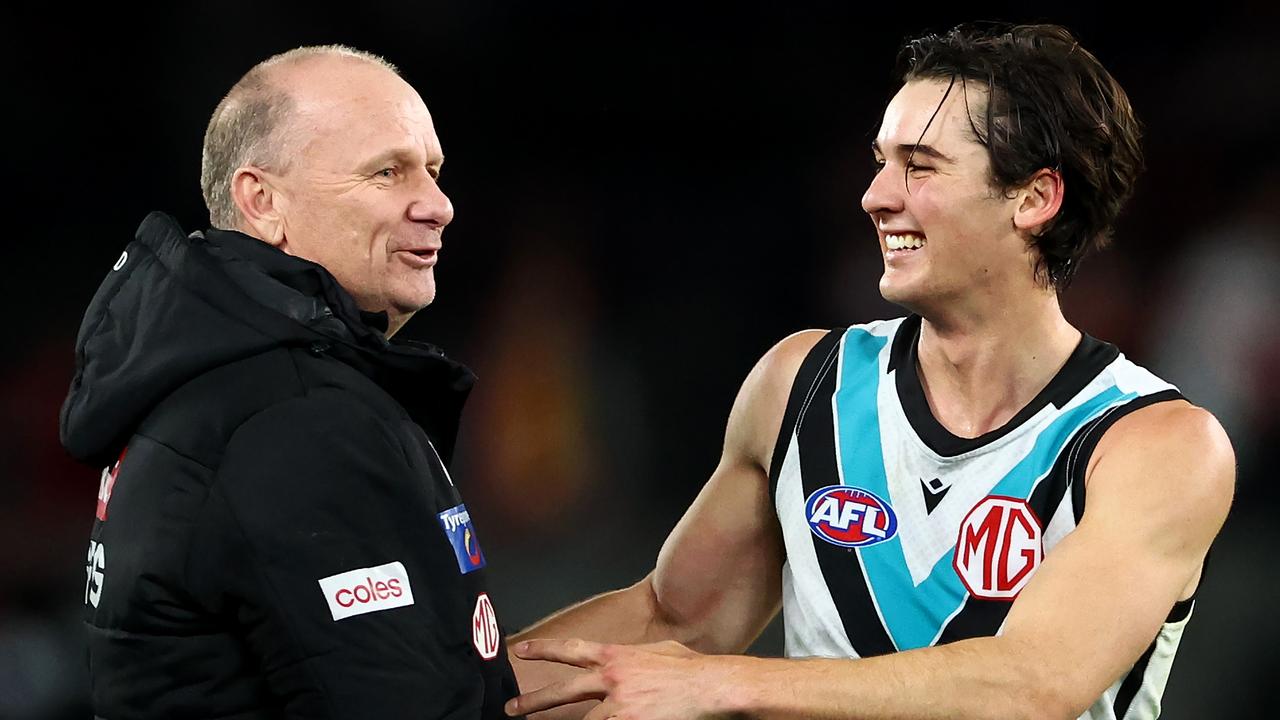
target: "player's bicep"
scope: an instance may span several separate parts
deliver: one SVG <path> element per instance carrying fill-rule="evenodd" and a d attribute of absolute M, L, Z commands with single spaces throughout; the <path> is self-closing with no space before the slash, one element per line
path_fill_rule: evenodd
<path fill-rule="evenodd" d="M 796 372 L 806 353 L 825 333 L 809 330 L 783 340 L 761 359 L 745 380 L 729 416 L 722 458 L 709 480 L 664 544 L 651 580 L 657 602 L 674 623 L 694 628 L 693 645 L 705 651 L 741 651 L 753 640 L 778 610 L 781 592 L 782 539 L 769 490 L 767 468 Z"/>
<path fill-rule="evenodd" d="M 1213 537 L 1222 524 L 1230 500 L 1234 469 L 1229 446 L 1215 422 L 1207 423 L 1199 412 L 1184 405 L 1143 409 L 1118 422 L 1099 446 L 1099 458 L 1090 472 L 1086 507 L 1080 525 L 1055 546 L 1014 604 L 1004 625 L 1004 638 L 1017 643 L 1028 653 L 1028 660 L 1043 664 L 1048 678 L 1069 679 L 1071 687 L 1065 689 L 1080 703 L 1096 697 L 1122 675 L 1154 640 L 1170 610 L 1197 573 Z"/>
<path fill-rule="evenodd" d="M 769 507 L 767 479 L 758 468 L 721 465 L 665 542 L 652 578 L 656 600 L 669 621 L 690 631 L 687 645 L 706 652 L 740 650 L 751 642 L 776 611 L 780 595 L 781 537 Z"/>

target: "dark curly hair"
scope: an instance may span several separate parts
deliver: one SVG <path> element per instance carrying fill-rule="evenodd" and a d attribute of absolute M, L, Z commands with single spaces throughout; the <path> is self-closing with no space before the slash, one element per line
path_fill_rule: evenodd
<path fill-rule="evenodd" d="M 898 72 L 903 82 L 918 80 L 945 80 L 965 91 L 965 102 L 973 132 L 990 155 L 993 187 L 1005 194 L 1030 180 L 1037 171 L 1046 168 L 1060 172 L 1065 190 L 1061 210 L 1031 241 L 1040 254 L 1035 270 L 1038 280 L 1060 291 L 1067 287 L 1084 255 L 1108 244 L 1118 213 L 1131 196 L 1134 182 L 1145 166 L 1140 145 L 1141 128 L 1124 90 L 1093 54 L 1083 48 L 1066 28 L 1054 25 L 965 24 L 940 35 L 930 34 L 908 41 L 899 53 Z M 979 82 L 990 92 L 986 111 L 976 116 L 968 104 L 968 82 Z"/>

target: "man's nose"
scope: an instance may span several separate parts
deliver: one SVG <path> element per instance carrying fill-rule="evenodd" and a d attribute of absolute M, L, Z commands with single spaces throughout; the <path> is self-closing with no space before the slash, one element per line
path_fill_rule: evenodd
<path fill-rule="evenodd" d="M 874 175 L 870 184 L 862 197 L 861 203 L 864 210 L 875 218 L 878 214 L 902 212 L 903 208 L 903 201 L 905 190 L 905 177 L 900 173 L 884 168 Z"/>
<path fill-rule="evenodd" d="M 409 208 L 409 219 L 418 222 L 425 222 L 442 229 L 452 221 L 454 214 L 454 210 L 451 202 L 447 195 L 443 192 L 435 178 L 428 176 L 420 182 L 414 199 Z"/>

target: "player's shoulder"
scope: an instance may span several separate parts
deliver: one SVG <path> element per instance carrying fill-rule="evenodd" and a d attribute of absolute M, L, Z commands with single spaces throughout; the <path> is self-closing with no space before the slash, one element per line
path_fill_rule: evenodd
<path fill-rule="evenodd" d="M 1100 440 L 1094 466 L 1103 477 L 1120 476 L 1126 483 L 1159 485 L 1165 490 L 1191 496 L 1229 498 L 1234 492 L 1235 456 L 1229 437 L 1219 421 L 1211 412 L 1182 399 L 1148 405 L 1126 415 L 1109 428 Z M 1091 486 L 1098 480 L 1090 477 Z"/>
<path fill-rule="evenodd" d="M 793 376 L 805 359 L 820 341 L 839 331 L 824 329 L 805 329 L 793 333 L 777 342 L 762 356 L 760 363 L 770 375 Z"/>
<path fill-rule="evenodd" d="M 752 454 L 766 458 L 771 451 L 788 406 L 794 386 L 807 360 L 811 361 L 812 374 L 817 378 L 824 370 L 824 366 L 834 366 L 844 338 L 853 330 L 887 338 L 891 337 L 901 323 L 900 319 L 831 329 L 805 329 L 790 334 L 773 344 L 759 359 L 743 383 L 730 418 L 729 431 L 730 446 L 736 438 L 743 441 L 740 446 L 753 449 Z"/>
<path fill-rule="evenodd" d="M 770 347 L 759 359 L 745 383 L 744 389 L 753 394 L 762 394 L 775 400 L 774 404 L 785 403 L 785 399 L 802 365 L 819 344 L 834 345 L 843 330 L 807 329 L 790 334 Z"/>
<path fill-rule="evenodd" d="M 1220 422 L 1210 411 L 1179 398 L 1146 406 L 1127 414 L 1108 429 L 1101 442 L 1114 452 L 1123 447 L 1150 453 L 1154 450 L 1165 451 L 1176 449 L 1214 456 L 1220 460 L 1234 457 L 1229 438 Z"/>
<path fill-rule="evenodd" d="M 865 343 L 859 344 L 857 352 L 865 352 L 865 347 L 875 348 L 869 351 L 875 355 L 885 342 L 893 338 L 906 318 L 899 318 L 891 320 L 880 320 L 862 324 L 830 329 L 807 329 L 790 334 L 776 343 L 762 356 L 753 373 L 759 377 L 760 381 L 772 385 L 779 385 L 789 388 L 806 360 L 817 351 L 823 356 L 814 360 L 819 363 L 836 356 L 847 337 L 875 337 L 877 341 L 869 345 Z"/>

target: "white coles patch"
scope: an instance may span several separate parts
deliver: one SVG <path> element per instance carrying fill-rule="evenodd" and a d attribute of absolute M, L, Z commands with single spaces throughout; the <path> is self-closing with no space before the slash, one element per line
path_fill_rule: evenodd
<path fill-rule="evenodd" d="M 398 561 L 371 568 L 362 568 L 327 577 L 318 581 L 332 615 L 335 621 L 362 614 L 411 605 L 415 602 L 404 565 Z"/>
<path fill-rule="evenodd" d="M 487 593 L 480 593 L 477 600 L 472 619 L 473 643 L 479 654 L 486 660 L 492 659 L 496 656 L 501 645 L 501 638 L 495 612 Z"/>
<path fill-rule="evenodd" d="M 953 560 L 954 569 L 971 595 L 984 599 L 1013 600 L 1024 587 L 1043 558 L 1042 526 L 1026 500 L 1002 496 L 987 496 L 977 503 L 961 523 Z"/>

